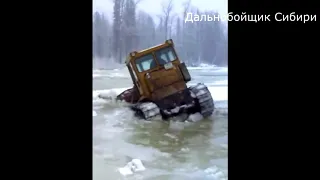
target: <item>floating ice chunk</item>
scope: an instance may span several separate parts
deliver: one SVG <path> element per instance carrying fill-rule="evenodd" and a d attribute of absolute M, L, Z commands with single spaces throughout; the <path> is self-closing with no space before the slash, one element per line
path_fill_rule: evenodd
<path fill-rule="evenodd" d="M 188 121 L 195 122 L 199 121 L 203 119 L 203 117 L 200 113 L 196 113 L 194 114 L 190 114 L 188 118 Z"/>
<path fill-rule="evenodd" d="M 214 179 L 224 179 L 225 176 L 223 172 L 220 171 L 217 167 L 218 166 L 214 166 L 209 168 L 208 168 L 203 171 L 208 175 L 208 176 L 213 178 Z"/>
<path fill-rule="evenodd" d="M 224 175 L 221 171 L 218 172 L 214 174 L 211 174 L 211 177 L 214 177 L 216 179 L 221 179 L 225 176 Z"/>
<path fill-rule="evenodd" d="M 163 135 L 172 139 L 176 139 L 178 138 L 174 135 L 167 133 L 166 133 Z"/>
<path fill-rule="evenodd" d="M 129 162 L 125 167 L 121 168 L 118 169 L 120 173 L 124 176 L 130 175 L 133 174 L 133 171 L 131 170 L 132 162 Z"/>
<path fill-rule="evenodd" d="M 101 77 L 101 75 L 97 74 L 93 74 L 93 78 Z"/>
<path fill-rule="evenodd" d="M 124 176 L 131 175 L 136 172 L 140 172 L 145 170 L 146 169 L 142 163 L 143 162 L 139 159 L 134 159 L 128 163 L 127 164 L 127 165 L 122 168 L 120 168 L 118 169 L 120 173 Z"/>
<path fill-rule="evenodd" d="M 134 159 L 130 162 L 132 162 L 134 166 L 135 167 L 134 172 L 138 172 L 143 171 L 146 169 L 142 163 L 143 162 L 139 159 Z"/>
<path fill-rule="evenodd" d="M 179 151 L 184 152 L 189 152 L 191 150 L 187 147 L 185 148 L 181 148 L 181 150 Z"/>

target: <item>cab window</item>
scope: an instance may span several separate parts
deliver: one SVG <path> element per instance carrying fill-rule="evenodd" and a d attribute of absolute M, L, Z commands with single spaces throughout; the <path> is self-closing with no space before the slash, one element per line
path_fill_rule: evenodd
<path fill-rule="evenodd" d="M 166 64 L 167 63 L 175 60 L 176 58 L 176 56 L 174 52 L 172 47 L 168 47 L 163 49 L 162 49 L 155 52 L 155 54 L 159 64 L 162 65 Z"/>
<path fill-rule="evenodd" d="M 147 54 L 149 55 L 146 55 L 136 59 L 135 61 L 138 71 L 141 72 L 149 70 L 156 67 L 156 63 L 154 59 L 152 54 Z"/>

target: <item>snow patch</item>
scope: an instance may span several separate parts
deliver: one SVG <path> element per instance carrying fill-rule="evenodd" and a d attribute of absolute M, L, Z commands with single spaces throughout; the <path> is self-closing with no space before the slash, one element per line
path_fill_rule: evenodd
<path fill-rule="evenodd" d="M 113 73 L 105 74 L 93 74 L 93 79 L 101 77 L 105 77 L 112 78 L 116 77 L 125 78 L 129 78 L 130 76 L 126 74 L 114 72 Z"/>
<path fill-rule="evenodd" d="M 227 101 L 228 99 L 228 87 L 226 86 L 221 86 L 217 87 L 208 87 L 209 90 L 214 101 Z"/>
<path fill-rule="evenodd" d="M 97 116 L 97 114 L 94 110 L 92 114 L 93 118 L 95 116 Z"/>
<path fill-rule="evenodd" d="M 189 69 L 195 69 L 193 70 L 201 69 L 199 70 L 204 69 L 212 69 L 221 68 L 216 66 L 217 65 L 211 65 L 202 63 L 197 66 L 193 67 L 186 67 Z"/>

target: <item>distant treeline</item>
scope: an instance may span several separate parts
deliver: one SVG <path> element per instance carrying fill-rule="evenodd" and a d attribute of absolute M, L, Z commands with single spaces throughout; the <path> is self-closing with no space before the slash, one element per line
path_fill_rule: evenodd
<path fill-rule="evenodd" d="M 158 15 L 156 20 L 146 13 L 142 11 L 136 11 L 140 0 L 114 0 L 112 23 L 103 13 L 95 12 L 93 16 L 93 59 L 99 59 L 103 61 L 109 61 L 113 63 L 123 63 L 129 52 L 146 48 L 162 43 L 167 39 L 172 38 L 179 55 L 180 59 L 190 65 L 196 65 L 200 63 L 213 64 L 221 66 L 226 66 L 228 62 L 228 56 L 227 51 L 228 47 L 227 32 L 225 22 L 214 21 L 184 22 L 187 13 L 214 15 L 218 13 L 213 11 L 209 12 L 201 12 L 195 7 L 191 7 L 189 0 L 183 4 L 184 12 L 178 13 L 173 12 L 173 5 L 172 0 L 163 3 L 162 8 L 163 13 Z"/>

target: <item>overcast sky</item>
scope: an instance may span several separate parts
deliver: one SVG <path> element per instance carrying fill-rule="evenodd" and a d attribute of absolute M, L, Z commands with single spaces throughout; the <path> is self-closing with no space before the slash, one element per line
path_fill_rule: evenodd
<path fill-rule="evenodd" d="M 228 1 L 226 0 L 191 0 L 191 4 L 194 6 L 198 7 L 201 11 L 210 10 L 214 10 L 223 15 L 227 14 Z M 138 6 L 138 9 L 142 10 L 153 16 L 155 16 L 159 14 L 161 14 L 161 6 L 162 2 L 166 2 L 169 0 L 141 0 L 141 1 Z M 97 11 L 105 13 L 109 18 L 111 18 L 113 10 L 113 5 L 112 0 L 93 0 L 93 12 Z M 186 2 L 186 0 L 173 0 L 174 6 L 174 11 L 177 13 L 181 13 L 183 12 L 182 7 L 183 2 Z"/>

